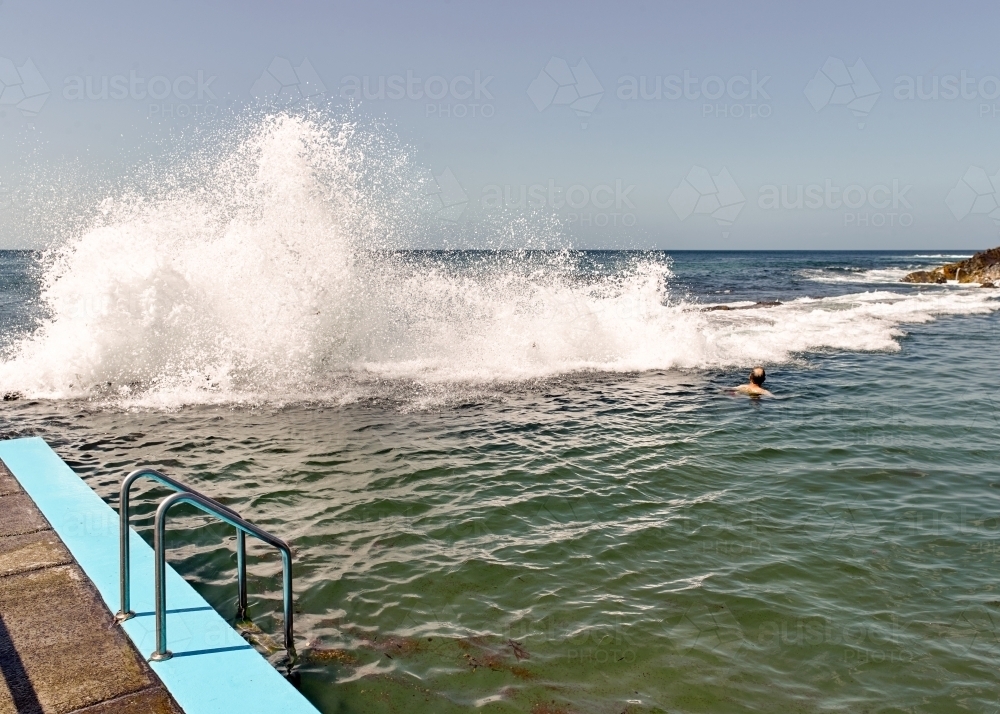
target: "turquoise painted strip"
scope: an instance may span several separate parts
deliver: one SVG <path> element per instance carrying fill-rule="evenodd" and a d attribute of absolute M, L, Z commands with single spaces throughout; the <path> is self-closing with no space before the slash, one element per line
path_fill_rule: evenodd
<path fill-rule="evenodd" d="M 261 656 L 168 564 L 167 568 L 168 646 L 175 656 L 165 662 L 151 662 L 152 667 L 186 714 L 215 714 L 226 711 L 245 713 L 316 714 L 317 710 Z M 28 438 L 0 442 L 0 456 L 38 506 L 99 591 L 112 613 L 119 609 L 118 514 L 78 477 L 41 438 Z M 138 616 L 124 623 L 124 628 L 142 655 L 148 657 L 155 649 L 153 569 L 153 550 L 134 531 L 130 533 L 132 565 L 131 606 Z"/>

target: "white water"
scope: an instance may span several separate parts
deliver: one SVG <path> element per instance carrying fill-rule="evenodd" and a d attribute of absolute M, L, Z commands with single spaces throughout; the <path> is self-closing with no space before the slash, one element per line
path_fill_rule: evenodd
<path fill-rule="evenodd" d="M 619 371 L 775 364 L 815 350 L 896 350 L 901 325 L 929 321 L 940 315 L 986 313 L 999 307 L 987 291 L 871 292 L 820 300 L 803 299 L 774 308 L 733 312 L 703 312 L 671 293 L 669 265 L 653 258 L 637 260 L 615 276 L 581 281 L 569 253 L 531 259 L 522 252 L 494 253 L 465 268 L 443 259 L 418 259 L 386 250 L 406 238 L 407 214 L 397 199 L 412 169 L 405 158 L 378 154 L 350 128 L 280 115 L 264 121 L 229 154 L 188 172 L 181 185 L 144 195 L 119 195 L 102 205 L 102 219 L 49 255 L 41 294 L 49 316 L 33 334 L 11 348 L 0 368 L 0 389 L 43 398 L 102 397 L 165 407 L 182 403 L 364 398 L 385 380 L 436 387 L 531 380 L 580 370 Z"/>
<path fill-rule="evenodd" d="M 805 269 L 800 272 L 803 277 L 814 282 L 827 283 L 836 283 L 883 284 L 899 283 L 901 278 L 916 269 L 923 269 L 922 268 L 911 268 L 845 269 L 834 271 L 826 269 Z"/>

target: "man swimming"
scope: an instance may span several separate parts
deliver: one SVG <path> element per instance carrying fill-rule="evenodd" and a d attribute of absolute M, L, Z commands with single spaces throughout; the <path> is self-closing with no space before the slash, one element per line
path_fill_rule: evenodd
<path fill-rule="evenodd" d="M 770 392 L 762 386 L 766 378 L 764 367 L 757 366 L 750 371 L 748 383 L 738 386 L 733 390 L 737 393 L 744 394 L 755 397 L 764 396 L 772 396 Z"/>

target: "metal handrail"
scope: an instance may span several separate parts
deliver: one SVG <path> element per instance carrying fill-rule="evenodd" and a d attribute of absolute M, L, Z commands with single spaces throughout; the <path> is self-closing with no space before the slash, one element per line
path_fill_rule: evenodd
<path fill-rule="evenodd" d="M 192 493 L 212 501 L 218 508 L 240 519 L 239 513 L 172 478 L 154 469 L 144 468 L 133 471 L 123 480 L 120 490 L 120 598 L 121 608 L 115 616 L 117 621 L 122 622 L 136 616 L 130 607 L 130 563 L 129 520 L 130 488 L 135 481 L 142 477 L 147 477 L 177 492 Z M 238 603 L 237 618 L 241 620 L 246 618 L 247 606 L 246 555 L 245 536 L 242 530 L 237 530 Z"/>
<path fill-rule="evenodd" d="M 154 538 L 155 562 L 155 604 L 156 650 L 149 658 L 155 662 L 171 658 L 172 654 L 167 648 L 166 617 L 166 570 L 165 547 L 166 517 L 170 508 L 178 503 L 189 503 L 237 528 L 238 533 L 247 533 L 281 550 L 283 565 L 283 598 L 285 647 L 290 656 L 294 656 L 292 597 L 292 564 L 290 548 L 286 543 L 247 521 L 219 503 L 200 494 L 188 490 L 173 494 L 162 501 L 156 512 Z"/>

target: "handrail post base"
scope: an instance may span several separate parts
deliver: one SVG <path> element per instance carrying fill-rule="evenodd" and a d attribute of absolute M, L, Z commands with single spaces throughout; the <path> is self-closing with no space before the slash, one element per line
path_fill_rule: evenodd
<path fill-rule="evenodd" d="M 124 622 L 134 617 L 135 617 L 135 612 L 131 610 L 127 612 L 118 611 L 115 615 L 115 620 L 120 623 Z"/>
<path fill-rule="evenodd" d="M 150 656 L 149 661 L 163 661 L 171 659 L 173 657 L 173 653 L 170 650 L 166 650 L 164 653 L 155 652 Z"/>

